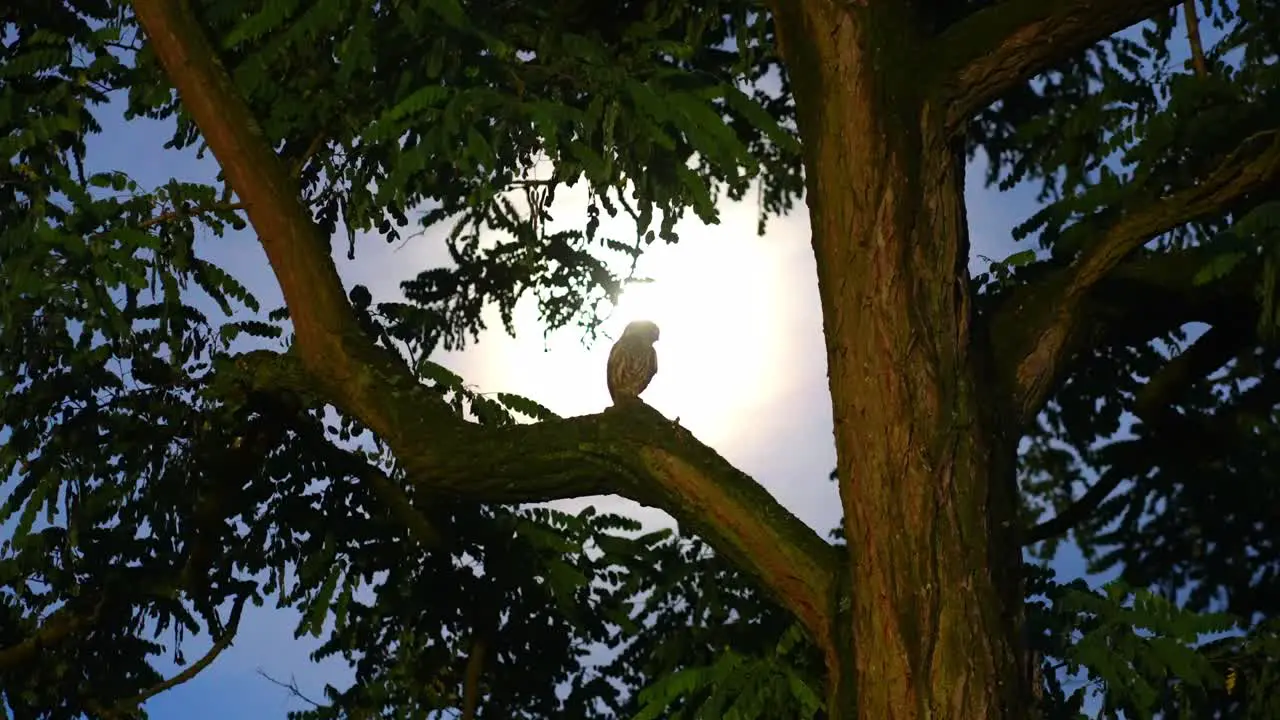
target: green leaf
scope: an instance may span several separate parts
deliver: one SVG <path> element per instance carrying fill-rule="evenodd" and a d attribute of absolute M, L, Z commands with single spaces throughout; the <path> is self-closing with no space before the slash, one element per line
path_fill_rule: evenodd
<path fill-rule="evenodd" d="M 495 397 L 498 401 L 511 410 L 538 421 L 556 419 L 560 417 L 544 406 L 531 399 L 506 393 L 497 393 Z"/>
<path fill-rule="evenodd" d="M 1194 285 L 1202 285 L 1212 282 L 1229 274 L 1240 262 L 1246 258 L 1246 254 L 1241 252 L 1227 252 L 1214 257 L 1194 275 L 1193 280 Z"/>

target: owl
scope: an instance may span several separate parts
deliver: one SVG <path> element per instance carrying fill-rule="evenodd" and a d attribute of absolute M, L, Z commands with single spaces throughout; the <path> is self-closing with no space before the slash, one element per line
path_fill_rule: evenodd
<path fill-rule="evenodd" d="M 636 399 L 643 392 L 657 372 L 657 358 L 653 343 L 659 339 L 659 329 L 655 323 L 648 321 L 636 321 L 628 324 L 620 337 L 613 346 L 608 359 L 607 374 L 608 389 L 614 404 Z"/>

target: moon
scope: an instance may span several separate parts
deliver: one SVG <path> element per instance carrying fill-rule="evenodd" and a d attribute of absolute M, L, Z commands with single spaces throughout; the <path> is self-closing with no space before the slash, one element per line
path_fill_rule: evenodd
<path fill-rule="evenodd" d="M 765 236 L 757 235 L 757 209 L 752 202 L 720 204 L 720 223 L 709 226 L 692 217 L 675 224 L 679 243 L 654 242 L 638 260 L 634 275 L 650 282 L 629 282 L 614 307 L 601 307 L 603 319 L 595 338 L 584 338 L 581 327 L 571 326 L 547 333 L 531 297 L 516 305 L 514 338 L 504 332 L 495 312 L 486 313 L 486 329 L 478 346 L 446 361 L 479 391 L 512 393 L 533 399 L 564 416 L 596 413 L 611 405 L 606 386 L 607 357 L 612 344 L 629 321 L 649 320 L 659 324 L 658 373 L 640 398 L 712 445 L 743 444 L 751 448 L 786 419 L 776 409 L 787 405 L 805 383 L 825 389 L 825 368 L 821 351 L 821 323 L 807 223 L 790 218 L 772 221 Z M 611 218 L 602 223 L 601 233 L 623 238 L 634 231 Z M 631 258 L 618 257 L 610 264 L 615 274 L 627 275 Z M 556 218 L 574 218 L 568 197 L 556 199 L 567 206 Z"/>
<path fill-rule="evenodd" d="M 605 325 L 606 332 L 615 339 L 629 321 L 650 320 L 658 324 L 662 335 L 657 345 L 659 372 L 642 398 L 655 407 L 691 422 L 705 421 L 724 430 L 741 422 L 742 414 L 757 408 L 771 395 L 776 380 L 784 373 L 786 341 L 778 300 L 784 297 L 785 285 L 771 267 L 768 249 L 754 237 L 731 239 L 708 237 L 685 238 L 680 245 L 652 247 L 641 268 L 652 281 L 628 285 Z"/>

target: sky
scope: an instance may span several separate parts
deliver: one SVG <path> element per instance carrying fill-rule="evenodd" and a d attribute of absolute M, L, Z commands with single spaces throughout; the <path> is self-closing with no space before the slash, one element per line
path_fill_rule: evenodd
<path fill-rule="evenodd" d="M 659 373 L 645 394 L 646 402 L 680 423 L 770 490 L 781 503 L 825 536 L 839 521 L 839 501 L 828 475 L 835 461 L 820 312 L 807 215 L 802 204 L 787 217 L 770 220 L 765 236 L 756 236 L 756 208 L 752 200 L 720 203 L 721 223 L 710 228 L 693 219 L 679 224 L 679 244 L 652 246 L 637 270 L 655 281 L 627 293 L 604 327 L 614 338 L 629 319 L 653 319 L 662 329 Z M 303 703 L 259 673 L 295 683 L 306 694 L 320 698 L 325 682 L 344 686 L 351 674 L 340 662 L 311 663 L 308 655 L 319 642 L 292 637 L 298 614 L 268 606 L 247 608 L 236 643 L 196 678 L 149 701 L 146 707 L 152 718 L 280 718 Z M 435 358 L 483 392 L 501 391 L 531 397 L 564 416 L 598 412 L 609 403 L 603 375 L 610 341 L 606 336 L 586 344 L 575 327 L 544 336 L 529 302 L 517 308 L 517 337 L 507 336 L 495 316 L 479 340 L 463 351 Z M 170 179 L 210 181 L 217 169 L 212 158 L 162 149 L 168 126 L 148 119 L 122 122 L 118 106 L 99 110 L 103 132 L 89 140 L 89 170 L 121 169 L 146 188 L 160 185 Z M 406 242 L 389 245 L 377 237 L 358 237 L 355 261 L 347 261 L 345 238 L 335 242 L 335 255 L 344 283 L 369 285 L 377 301 L 399 298 L 399 283 L 446 259 L 440 227 Z M 999 260 L 1021 249 L 1010 240 L 1010 229 L 1038 208 L 1033 188 L 1021 186 L 1005 192 L 983 187 L 985 160 L 980 156 L 971 164 L 966 191 L 974 270 L 986 267 L 980 256 Z M 201 239 L 197 252 L 232 272 L 256 294 L 265 309 L 281 305 L 280 295 L 261 248 L 250 231 Z M 670 522 L 664 514 L 614 497 L 557 502 L 569 510 L 590 504 L 639 517 L 652 525 Z M 571 190 L 561 193 L 554 216 L 564 224 L 586 223 L 584 196 Z M 1084 564 L 1077 551 L 1066 546 L 1053 564 L 1061 579 L 1083 576 Z M 200 655 L 208 643 L 196 640 L 184 651 L 189 658 Z"/>
<path fill-rule="evenodd" d="M 807 214 L 802 205 L 785 218 L 770 220 L 765 236 L 756 236 L 756 206 L 749 200 L 739 203 L 721 202 L 721 224 L 707 227 L 695 219 L 679 224 L 679 244 L 654 246 L 640 261 L 637 273 L 654 281 L 629 290 L 604 326 L 614 338 L 629 319 L 650 318 L 661 326 L 660 370 L 644 399 L 668 417 L 674 418 L 769 490 L 783 505 L 824 535 L 840 521 L 836 486 L 827 479 L 835 460 L 820 311 Z M 258 673 L 296 682 L 307 695 L 319 698 L 326 682 L 344 686 L 350 675 L 339 661 L 312 664 L 308 657 L 318 641 L 292 638 L 297 613 L 268 606 L 246 609 L 237 642 L 196 678 L 148 702 L 147 710 L 156 720 L 240 717 L 275 718 L 304 705 Z M 597 412 L 610 404 L 603 376 L 610 340 L 604 337 L 588 344 L 573 326 L 545 337 L 531 303 L 523 303 L 516 313 L 517 336 L 508 336 L 495 316 L 476 344 L 437 359 L 482 392 L 502 391 L 530 397 L 565 416 Z M 89 150 L 95 166 L 124 169 L 145 187 L 157 185 L 171 176 L 193 180 L 212 176 L 213 161 L 160 149 L 166 135 L 155 121 L 108 122 Z M 399 283 L 445 258 L 439 229 L 404 243 L 389 244 L 376 237 L 357 237 L 356 261 L 346 260 L 346 242 L 335 242 L 335 257 L 346 286 L 365 283 L 378 301 L 399 297 Z M 986 265 L 978 256 L 1001 259 L 1017 251 L 1008 231 L 1037 207 L 1030 188 L 1003 192 L 982 187 L 984 161 L 979 157 L 969 171 L 967 192 L 975 268 Z M 234 272 L 268 309 L 281 303 L 278 290 L 256 238 L 248 231 L 201 241 L 201 254 Z M 560 501 L 557 505 L 571 510 L 590 505 L 635 516 L 655 525 L 671 522 L 664 513 L 615 497 Z M 564 192 L 553 215 L 564 222 L 585 221 L 584 197 Z M 1069 548 L 1055 565 L 1067 577 L 1081 576 L 1084 563 Z M 208 642 L 191 647 L 186 656 L 195 658 Z"/>

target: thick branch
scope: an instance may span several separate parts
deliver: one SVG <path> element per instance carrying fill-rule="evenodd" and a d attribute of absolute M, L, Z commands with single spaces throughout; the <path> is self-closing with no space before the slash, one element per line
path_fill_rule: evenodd
<path fill-rule="evenodd" d="M 1124 474 L 1114 470 L 1108 470 L 1078 499 L 1057 515 L 1036 525 L 1024 533 L 1021 541 L 1024 546 L 1030 545 L 1065 534 L 1089 516 L 1117 488 L 1124 478 Z"/>
<path fill-rule="evenodd" d="M 1120 268 L 1106 284 L 1126 286 L 1119 293 L 1131 300 L 1130 307 L 1107 306 L 1102 316 L 1107 344 L 1131 345 L 1145 342 L 1192 321 L 1213 323 L 1190 347 L 1168 361 L 1137 393 L 1132 413 L 1157 433 L 1168 431 L 1199 438 L 1195 452 L 1215 456 L 1223 434 L 1231 431 L 1222 427 L 1233 423 L 1241 412 L 1259 411 L 1272 396 L 1261 382 L 1222 416 L 1206 419 L 1185 416 L 1172 409 L 1175 402 L 1189 389 L 1256 345 L 1257 301 L 1253 294 L 1261 264 L 1243 263 L 1218 281 L 1194 286 L 1192 281 L 1202 264 L 1206 248 L 1200 247 L 1178 253 L 1158 255 Z M 1023 537 L 1026 545 L 1066 533 L 1088 517 L 1114 490 L 1127 475 L 1113 470 L 1104 473 L 1092 487 L 1058 515 L 1035 526 Z M 1160 436 L 1156 442 L 1168 448 L 1167 438 Z"/>
<path fill-rule="evenodd" d="M 1199 20 L 1194 0 L 1183 0 L 1184 19 L 1186 24 L 1188 40 L 1191 52 L 1191 64 L 1197 76 L 1204 78 L 1208 75 L 1208 66 L 1201 38 L 1199 27 Z"/>
<path fill-rule="evenodd" d="M 0 673 L 5 673 L 30 666 L 44 650 L 58 646 L 84 631 L 97 622 L 105 601 L 101 599 L 90 607 L 83 604 L 68 603 L 51 614 L 34 633 L 17 644 L 0 648 Z"/>
<path fill-rule="evenodd" d="M 939 44 L 946 74 L 943 83 L 947 106 L 947 127 L 954 130 L 974 113 L 997 99 L 1012 88 L 1115 33 L 1178 4 L 1179 0 L 1004 0 L 974 13 L 942 32 Z"/>
<path fill-rule="evenodd" d="M 1069 266 L 1043 282 L 1011 294 L 994 315 L 993 328 L 1008 350 L 1007 386 L 1023 423 L 1034 417 L 1062 373 L 1067 356 L 1078 347 L 1083 320 L 1083 307 L 1096 287 L 1115 272 L 1122 261 L 1152 239 L 1176 227 L 1216 213 L 1239 198 L 1271 187 L 1280 180 L 1280 132 L 1270 131 L 1249 138 L 1209 177 L 1192 187 L 1146 203 L 1123 213 Z"/>
<path fill-rule="evenodd" d="M 1071 267 L 1064 293 L 1075 297 L 1089 289 L 1131 253 L 1159 235 L 1183 224 L 1217 212 L 1233 201 L 1252 192 L 1263 189 L 1280 180 L 1280 130 L 1271 130 L 1249 137 L 1207 178 L 1193 186 L 1126 212 L 1092 244 Z"/>
<path fill-rule="evenodd" d="M 1261 279 L 1262 264 L 1243 262 L 1221 277 L 1209 282 L 1196 282 L 1197 276 L 1221 251 L 1211 246 L 1198 246 L 1181 250 L 1149 253 L 1142 257 L 1122 263 L 1090 292 L 1081 312 L 1081 325 L 1089 332 L 1078 332 L 1066 353 L 1066 357 L 1082 357 L 1081 351 L 1087 348 L 1125 347 L 1142 346 L 1190 323 L 1204 323 L 1212 326 L 1248 327 L 1256 324 L 1260 304 L 1255 291 Z M 1066 363 L 1062 371 L 1063 378 L 1071 372 L 1072 364 Z"/>
<path fill-rule="evenodd" d="M 380 397 L 392 392 L 406 374 L 363 336 L 330 255 L 330 243 L 313 223 L 310 214 L 300 201 L 297 180 L 269 146 L 245 102 L 230 81 L 186 3 L 157 0 L 137 0 L 133 9 L 147 35 L 147 40 L 218 161 L 230 186 L 234 189 L 265 250 L 287 304 L 302 365 L 344 408 L 360 410 L 356 414 L 382 435 L 402 419 L 380 415 Z M 437 413 L 448 413 L 442 404 L 429 409 Z"/>
<path fill-rule="evenodd" d="M 486 502 L 523 503 L 614 493 L 667 511 L 683 523 L 693 525 L 708 542 L 755 576 L 816 632 L 827 621 L 826 604 L 832 596 L 830 569 L 836 551 L 760 486 L 682 428 L 642 402 L 596 414 L 492 430 L 455 420 L 437 424 L 424 435 L 431 443 L 397 450 L 397 459 L 421 497 L 446 497 Z M 253 387 L 295 390 L 306 396 L 306 375 L 291 356 L 256 350 L 237 359 Z M 397 501 L 391 507 L 412 515 Z"/>
<path fill-rule="evenodd" d="M 643 403 L 598 414 L 512 427 L 495 432 L 471 433 L 440 462 L 419 463 L 416 457 L 400 457 L 413 479 L 423 478 L 421 490 L 464 497 L 519 502 L 606 493 L 614 493 L 666 510 L 683 523 L 691 524 L 717 549 L 761 581 L 818 637 L 827 637 L 828 605 L 832 598 L 831 572 L 837 552 L 810 528 L 780 505 L 767 491 L 689 433 Z"/>
<path fill-rule="evenodd" d="M 1170 407 L 1176 397 L 1193 385 L 1208 376 L 1242 351 L 1242 341 L 1248 334 L 1241 334 L 1239 326 L 1221 325 L 1211 328 L 1184 351 L 1173 358 L 1143 386 L 1134 404 L 1134 413 L 1145 423 L 1150 424 Z M 1040 523 L 1027 532 L 1023 539 L 1023 544 L 1031 544 L 1066 533 L 1092 514 L 1120 484 L 1127 475 L 1111 467 L 1084 494 L 1056 516 Z"/>
<path fill-rule="evenodd" d="M 464 672 L 461 720 L 475 720 L 479 701 L 481 686 L 480 682 L 485 663 L 485 657 L 488 649 L 486 638 L 478 637 L 471 644 Z"/>
<path fill-rule="evenodd" d="M 1232 431 L 1244 415 L 1268 413 L 1280 400 L 1280 380 L 1274 375 L 1267 375 L 1258 383 L 1243 393 L 1223 412 L 1211 415 L 1201 414 L 1186 416 L 1163 407 L 1156 420 L 1158 427 L 1153 434 L 1140 440 L 1153 444 L 1152 456 L 1164 454 L 1167 462 L 1170 447 L 1176 448 L 1172 463 L 1197 462 L 1221 457 L 1230 449 L 1224 446 L 1233 441 Z M 1128 475 L 1113 469 L 1109 470 L 1081 497 L 1056 516 L 1039 524 L 1027 532 L 1023 544 L 1030 544 L 1066 533 L 1088 518 Z M 1172 381 L 1167 385 L 1150 386 L 1149 406 L 1172 402 L 1175 385 Z M 1208 359 L 1211 351 L 1188 364 L 1201 364 L 1207 368 L 1214 363 Z M 1179 391 L 1204 378 L 1187 376 L 1187 385 L 1177 384 Z M 1180 376 L 1183 371 L 1180 367 L 1171 372 Z"/>
<path fill-rule="evenodd" d="M 1198 338 L 1192 345 L 1173 358 L 1151 377 L 1138 393 L 1134 403 L 1133 412 L 1143 422 L 1150 425 L 1158 425 L 1160 416 L 1169 411 L 1175 398 L 1222 367 L 1242 351 L 1249 336 L 1248 330 L 1225 325 L 1212 327 Z"/>
<path fill-rule="evenodd" d="M 492 502 L 523 502 L 613 492 L 663 508 L 698 528 L 708 542 L 760 579 L 817 637 L 828 637 L 834 550 L 813 531 L 779 505 L 769 493 L 680 428 L 644 405 L 627 410 L 492 431 L 464 422 L 390 354 L 378 349 L 361 330 L 330 258 L 329 245 L 300 201 L 294 179 L 270 148 L 185 4 L 163 0 L 135 0 L 134 6 L 150 44 L 242 202 L 281 286 L 295 329 L 295 346 L 288 356 L 255 355 L 244 364 L 255 365 L 257 383 L 317 391 L 344 412 L 360 420 L 388 444 L 422 496 L 445 495 Z"/>

